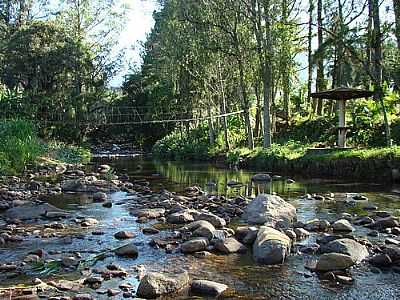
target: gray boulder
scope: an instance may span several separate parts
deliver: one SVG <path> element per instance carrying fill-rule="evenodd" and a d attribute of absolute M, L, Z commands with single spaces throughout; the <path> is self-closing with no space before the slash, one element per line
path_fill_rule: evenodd
<path fill-rule="evenodd" d="M 226 226 L 226 221 L 222 218 L 216 215 L 209 212 L 205 213 L 201 213 L 194 218 L 197 220 L 202 220 L 210 222 L 211 224 L 217 228 L 221 228 L 225 226 Z"/>
<path fill-rule="evenodd" d="M 354 230 L 354 229 L 348 220 L 344 219 L 340 219 L 332 224 L 332 227 L 333 231 L 348 232 L 350 232 Z"/>
<path fill-rule="evenodd" d="M 354 265 L 355 263 L 353 259 L 349 256 L 344 254 L 338 253 L 327 253 L 322 255 L 321 256 L 316 265 L 316 266 L 315 270 L 324 272 L 338 270 L 343 270 L 348 268 Z"/>
<path fill-rule="evenodd" d="M 253 245 L 253 256 L 256 262 L 269 265 L 279 264 L 283 263 L 286 258 L 290 252 L 291 242 L 290 238 L 281 232 L 270 227 L 261 226 L 259 230 L 255 241 Z"/>
<path fill-rule="evenodd" d="M 216 297 L 218 296 L 225 291 L 228 287 L 227 285 L 207 280 L 193 280 L 191 284 L 191 292 L 194 294 Z"/>
<path fill-rule="evenodd" d="M 210 222 L 202 220 L 200 220 L 191 223 L 181 229 L 186 230 L 193 232 L 193 236 L 200 237 L 204 237 L 210 240 L 214 237 L 215 228 Z"/>
<path fill-rule="evenodd" d="M 137 294 L 138 297 L 148 299 L 153 299 L 158 297 L 164 295 L 175 293 L 189 286 L 190 281 L 189 276 L 187 272 L 183 272 L 178 274 L 167 274 L 157 273 L 153 272 L 146 275 L 142 278 L 138 287 Z"/>
<path fill-rule="evenodd" d="M 188 210 L 184 210 L 168 215 L 167 220 L 168 223 L 175 224 L 182 224 L 192 222 L 194 221 L 194 219 L 190 211 Z"/>
<path fill-rule="evenodd" d="M 271 176 L 268 174 L 254 174 L 256 175 L 252 176 L 251 180 L 257 182 L 270 182 L 271 180 Z"/>
<path fill-rule="evenodd" d="M 135 258 L 137 257 L 139 253 L 137 247 L 132 243 L 130 243 L 118 248 L 114 251 L 116 255 L 124 257 L 128 257 Z"/>
<path fill-rule="evenodd" d="M 351 239 L 345 238 L 334 240 L 321 247 L 321 253 L 338 253 L 348 255 L 352 259 L 354 263 L 358 263 L 364 259 L 369 255 L 367 248 L 356 241 Z"/>
<path fill-rule="evenodd" d="M 221 240 L 217 240 L 214 245 L 216 250 L 217 250 L 225 254 L 228 254 L 240 252 L 244 252 L 248 249 L 245 246 L 232 237 Z"/>
<path fill-rule="evenodd" d="M 248 204 L 246 208 L 242 217 L 244 221 L 250 224 L 264 224 L 268 226 L 274 227 L 278 225 L 283 227 L 287 227 L 294 222 L 297 218 L 296 212 L 296 208 L 292 205 L 288 203 L 280 197 L 275 195 L 264 194 L 260 194 L 253 200 Z"/>
<path fill-rule="evenodd" d="M 200 251 L 206 250 L 207 246 L 208 246 L 209 242 L 207 238 L 196 238 L 185 242 L 182 244 L 181 245 L 181 251 L 184 253 L 192 253 Z"/>

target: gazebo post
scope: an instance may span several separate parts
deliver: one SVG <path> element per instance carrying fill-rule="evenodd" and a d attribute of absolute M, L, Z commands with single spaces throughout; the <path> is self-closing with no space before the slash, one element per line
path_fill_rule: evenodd
<path fill-rule="evenodd" d="M 338 147 L 343 148 L 347 147 L 346 146 L 346 130 L 347 132 L 345 115 L 346 111 L 346 100 L 342 99 L 338 100 L 337 99 L 338 105 L 338 115 L 339 119 L 338 138 Z"/>

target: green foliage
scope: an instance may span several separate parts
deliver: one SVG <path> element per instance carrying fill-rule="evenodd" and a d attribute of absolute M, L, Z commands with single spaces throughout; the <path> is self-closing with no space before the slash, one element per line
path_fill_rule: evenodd
<path fill-rule="evenodd" d="M 73 164 L 83 163 L 87 163 L 90 161 L 91 155 L 90 151 L 86 148 L 78 146 L 68 145 L 58 142 L 53 142 L 46 146 L 46 150 L 48 156 L 53 159 L 61 162 Z"/>
<path fill-rule="evenodd" d="M 36 131 L 32 123 L 22 120 L 12 120 L 8 121 L 2 120 L 0 123 L 0 172 L 5 173 L 5 172 L 12 173 L 23 171 L 27 164 L 33 162 L 38 156 L 44 152 L 44 148 L 38 139 Z"/>

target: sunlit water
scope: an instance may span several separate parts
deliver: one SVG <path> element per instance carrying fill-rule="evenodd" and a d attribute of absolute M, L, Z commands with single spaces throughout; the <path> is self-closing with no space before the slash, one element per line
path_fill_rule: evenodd
<path fill-rule="evenodd" d="M 379 274 L 372 273 L 367 264 L 350 271 L 355 279 L 353 286 L 335 286 L 330 283 L 323 282 L 314 274 L 305 269 L 304 264 L 316 257 L 305 255 L 293 255 L 281 266 L 270 267 L 256 265 L 252 260 L 250 250 L 247 255 L 214 256 L 210 259 L 196 259 L 191 256 L 184 256 L 178 253 L 167 254 L 162 250 L 156 250 L 147 244 L 155 236 L 146 236 L 141 233 L 140 226 L 150 226 L 137 224 L 134 217 L 130 216 L 124 204 L 127 194 L 120 192 L 111 195 L 114 204 L 112 209 L 103 208 L 100 204 L 93 204 L 86 195 L 67 195 L 50 199 L 49 202 L 61 208 L 75 211 L 78 215 L 95 217 L 101 223 L 95 228 L 84 229 L 69 236 L 44 239 L 30 238 L 12 249 L 0 249 L 0 261 L 11 261 L 23 258 L 31 249 L 61 250 L 65 253 L 79 251 L 84 258 L 94 252 L 112 248 L 124 243 L 113 238 L 114 233 L 120 230 L 135 231 L 137 235 L 134 240 L 138 247 L 140 255 L 136 260 L 117 258 L 111 255 L 103 261 L 97 263 L 96 267 L 100 267 L 112 262 L 117 263 L 127 269 L 140 264 L 146 265 L 147 270 L 161 270 L 170 271 L 178 269 L 188 270 L 193 278 L 210 279 L 228 284 L 230 288 L 225 299 L 400 299 L 399 275 L 389 270 L 384 270 Z M 298 211 L 298 219 L 304 221 L 316 218 L 322 218 L 331 221 L 336 220 L 338 214 L 343 212 L 366 213 L 358 205 L 350 207 L 342 203 L 327 203 L 300 199 L 301 195 L 315 193 L 322 194 L 330 192 L 342 194 L 349 193 L 361 193 L 382 210 L 388 210 L 397 214 L 400 207 L 399 187 L 389 185 L 387 186 L 371 183 L 356 183 L 331 180 L 303 180 L 293 174 L 292 178 L 297 181 L 289 185 L 284 178 L 265 185 L 253 185 L 250 179 L 255 172 L 229 170 L 206 164 L 175 163 L 154 161 L 140 157 L 111 160 L 97 160 L 95 164 L 108 163 L 119 173 L 128 173 L 131 180 L 147 178 L 153 190 L 165 189 L 175 192 L 181 192 L 186 187 L 196 185 L 209 193 L 234 197 L 239 195 L 253 197 L 260 192 L 277 193 L 295 205 Z M 104 282 L 102 288 L 117 288 L 120 282 L 115 280 Z M 2 281 L 4 286 L 29 280 L 18 277 L 14 280 Z M 139 280 L 133 275 L 124 281 L 137 285 Z M 357 227 L 356 235 L 365 235 L 368 231 L 362 227 Z M 236 187 L 229 187 L 227 183 L 232 180 L 242 183 Z M 95 236 L 90 233 L 95 230 L 103 231 L 105 235 Z M 301 243 L 306 244 L 315 240 L 315 235 Z M 183 294 L 182 299 L 195 298 Z M 102 299 L 102 295 L 95 298 Z"/>

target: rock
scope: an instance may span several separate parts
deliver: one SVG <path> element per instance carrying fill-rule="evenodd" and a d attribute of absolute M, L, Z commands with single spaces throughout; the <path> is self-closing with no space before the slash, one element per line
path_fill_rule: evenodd
<path fill-rule="evenodd" d="M 399 247 L 392 245 L 386 245 L 382 252 L 390 257 L 392 261 L 399 261 L 400 259 L 400 247 Z"/>
<path fill-rule="evenodd" d="M 117 239 L 129 239 L 134 237 L 136 235 L 132 232 L 126 231 L 120 231 L 116 233 L 115 232 L 114 237 Z"/>
<path fill-rule="evenodd" d="M 384 211 L 376 211 L 375 214 L 377 217 L 382 218 L 388 218 L 392 216 L 390 212 Z"/>
<path fill-rule="evenodd" d="M 301 253 L 310 254 L 316 254 L 320 248 L 320 245 L 316 243 L 312 243 L 314 244 L 306 245 L 300 245 L 299 250 Z"/>
<path fill-rule="evenodd" d="M 279 231 L 269 227 L 262 226 L 259 230 L 257 236 L 256 240 L 253 245 L 253 255 L 256 262 L 269 265 L 278 264 L 282 264 L 290 252 L 291 240 L 284 234 Z"/>
<path fill-rule="evenodd" d="M 98 172 L 102 174 L 108 173 L 111 169 L 112 168 L 108 165 L 104 164 L 102 166 L 101 164 L 98 168 Z"/>
<path fill-rule="evenodd" d="M 374 221 L 373 219 L 367 216 L 362 216 L 364 217 L 357 218 L 353 223 L 356 225 L 367 225 L 373 223 Z"/>
<path fill-rule="evenodd" d="M 316 265 L 316 270 L 326 272 L 326 271 L 343 270 L 348 268 L 354 265 L 355 263 L 353 259 L 348 255 L 343 254 L 339 253 L 328 253 L 321 255 Z"/>
<path fill-rule="evenodd" d="M 24 205 L 8 209 L 3 215 L 3 217 L 10 219 L 28 220 L 33 219 L 44 217 L 51 214 L 57 216 L 58 218 L 69 217 L 70 215 L 68 212 L 61 209 L 59 209 L 52 205 L 45 203 L 39 204 L 33 203 L 29 203 Z"/>
<path fill-rule="evenodd" d="M 237 253 L 237 252 L 241 253 L 246 251 L 247 249 L 245 246 L 232 237 L 221 240 L 217 240 L 214 245 L 215 249 L 225 254 Z"/>
<path fill-rule="evenodd" d="M 374 256 L 369 259 L 370 264 L 376 267 L 387 267 L 391 265 L 392 264 L 392 260 L 389 255 L 385 254 L 379 254 Z"/>
<path fill-rule="evenodd" d="M 310 233 L 306 230 L 303 228 L 295 228 L 294 231 L 296 235 L 299 240 L 303 239 L 309 236 Z"/>
<path fill-rule="evenodd" d="M 285 233 L 290 239 L 295 241 L 297 238 L 297 237 L 296 233 L 292 230 L 285 230 Z"/>
<path fill-rule="evenodd" d="M 325 231 L 330 227 L 330 223 L 329 222 L 325 220 L 314 219 L 305 223 L 305 224 L 304 228 L 309 231 Z"/>
<path fill-rule="evenodd" d="M 191 289 L 190 291 L 194 294 L 216 297 L 223 293 L 228 287 L 227 285 L 207 280 L 193 280 L 191 284 Z"/>
<path fill-rule="evenodd" d="M 336 278 L 337 282 L 341 283 L 342 284 L 351 284 L 355 281 L 354 280 L 352 277 L 340 275 L 336 275 Z"/>
<path fill-rule="evenodd" d="M 334 240 L 325 245 L 321 246 L 321 253 L 338 253 L 348 255 L 352 259 L 355 264 L 366 258 L 369 254 L 367 248 L 356 241 L 348 238 Z"/>
<path fill-rule="evenodd" d="M 71 256 L 66 256 L 68 257 L 63 257 L 62 260 L 62 265 L 65 267 L 75 267 L 79 265 L 80 261 L 76 258 Z"/>
<path fill-rule="evenodd" d="M 398 227 L 399 225 L 398 219 L 394 217 L 389 217 L 385 218 L 379 218 L 375 223 L 371 224 L 374 227 L 372 228 L 382 229 L 389 228 Z"/>
<path fill-rule="evenodd" d="M 211 213 L 202 213 L 197 216 L 196 215 L 196 220 L 202 220 L 207 221 L 217 228 L 221 228 L 225 226 L 226 226 L 226 221 L 222 218 Z"/>
<path fill-rule="evenodd" d="M 215 230 L 216 230 L 214 226 L 209 222 L 204 220 L 199 220 L 201 221 L 196 221 L 189 224 L 187 227 L 188 230 L 193 232 L 193 236 L 198 237 L 204 237 L 208 239 L 209 240 L 213 239 Z"/>
<path fill-rule="evenodd" d="M 164 216 L 165 214 L 165 209 L 161 208 L 156 208 L 152 209 L 142 209 L 132 212 L 133 215 L 139 217 L 137 218 L 141 218 L 143 217 L 149 219 L 156 219 Z"/>
<path fill-rule="evenodd" d="M 81 222 L 81 226 L 84 227 L 88 227 L 96 225 L 100 222 L 94 218 L 84 218 Z"/>
<path fill-rule="evenodd" d="M 94 193 L 92 197 L 94 202 L 104 202 L 106 201 L 108 197 L 106 193 L 102 192 L 97 192 L 95 193 Z"/>
<path fill-rule="evenodd" d="M 386 238 L 388 239 L 385 239 L 385 244 L 389 244 L 393 245 L 400 246 L 400 241 L 395 239 L 390 238 Z"/>
<path fill-rule="evenodd" d="M 294 206 L 288 203 L 280 197 L 275 195 L 264 194 L 260 194 L 253 200 L 249 203 L 244 211 L 242 217 L 244 221 L 250 224 L 265 224 L 272 227 L 279 226 L 287 227 L 295 221 L 297 217 L 296 210 Z"/>
<path fill-rule="evenodd" d="M 350 232 L 354 230 L 354 229 L 348 220 L 344 219 L 342 219 L 333 223 L 332 226 L 333 231 L 348 232 Z"/>
<path fill-rule="evenodd" d="M 168 223 L 175 224 L 182 224 L 192 222 L 194 221 L 194 217 L 192 215 L 189 211 L 190 210 L 184 210 L 182 211 L 181 211 L 168 215 L 167 220 Z"/>
<path fill-rule="evenodd" d="M 174 293 L 188 286 L 190 281 L 189 276 L 187 272 L 183 272 L 178 274 L 170 275 L 158 273 L 150 273 L 146 275 L 141 279 L 137 292 L 137 296 L 143 298 L 147 299 L 151 299 L 159 297 L 159 296 Z"/>
<path fill-rule="evenodd" d="M 116 255 L 126 257 L 136 258 L 137 257 L 139 253 L 137 247 L 132 243 L 130 243 L 118 248 L 114 251 Z"/>
<path fill-rule="evenodd" d="M 121 293 L 121 291 L 114 289 L 109 288 L 107 291 L 107 295 L 110 297 L 113 297 Z"/>
<path fill-rule="evenodd" d="M 70 180 L 62 181 L 61 186 L 62 191 L 67 192 L 85 192 L 87 191 L 87 187 L 81 179 L 74 179 Z"/>
<path fill-rule="evenodd" d="M 78 294 L 74 296 L 73 295 L 72 300 L 93 300 L 94 298 L 89 294 Z"/>
<path fill-rule="evenodd" d="M 252 245 L 256 239 L 257 237 L 258 232 L 258 228 L 254 227 L 249 227 L 246 236 L 242 239 L 242 243 L 246 245 Z"/>
<path fill-rule="evenodd" d="M 209 242 L 207 238 L 196 238 L 185 242 L 182 244 L 181 245 L 181 251 L 184 253 L 192 253 L 200 251 L 206 250 L 207 246 L 208 246 Z"/>
<path fill-rule="evenodd" d="M 160 231 L 158 229 L 151 227 L 146 227 L 148 228 L 143 228 L 143 231 L 142 229 L 143 234 L 147 235 L 151 235 L 158 234 Z"/>
<path fill-rule="evenodd" d="M 102 206 L 106 208 L 111 208 L 112 206 L 112 202 L 110 201 L 108 201 L 102 204 Z"/>
<path fill-rule="evenodd" d="M 91 286 L 96 288 L 100 287 L 101 283 L 103 282 L 103 278 L 99 276 L 92 276 L 94 277 L 89 277 L 84 280 L 83 283 L 83 284 Z"/>
<path fill-rule="evenodd" d="M 251 177 L 251 181 L 260 182 L 270 182 L 271 180 L 271 176 L 268 174 L 255 174 L 255 175 Z"/>
<path fill-rule="evenodd" d="M 196 252 L 192 255 L 194 255 L 194 257 L 201 259 L 202 259 L 212 256 L 212 254 L 210 252 L 206 251 L 198 251 L 200 252 Z"/>

